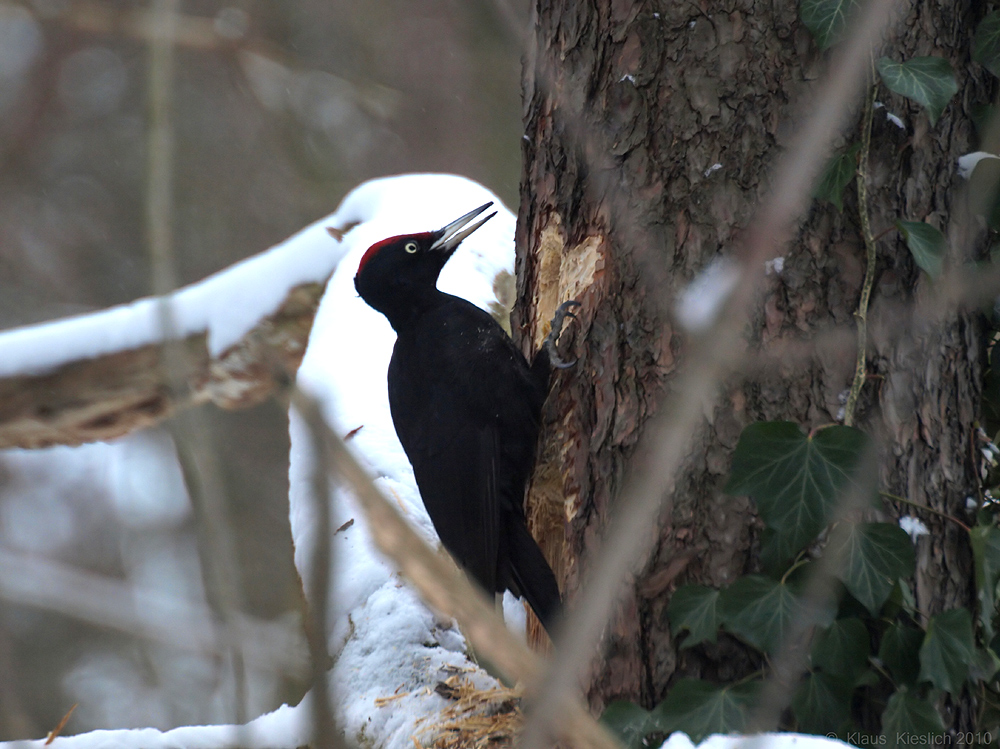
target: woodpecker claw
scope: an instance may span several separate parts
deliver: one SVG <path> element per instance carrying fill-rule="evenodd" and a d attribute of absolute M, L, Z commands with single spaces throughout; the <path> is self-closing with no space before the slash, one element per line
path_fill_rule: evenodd
<path fill-rule="evenodd" d="M 571 368 L 577 363 L 577 359 L 567 362 L 562 360 L 557 351 L 556 345 L 561 334 L 562 328 L 566 317 L 578 318 L 575 314 L 570 311 L 570 307 L 581 306 L 581 303 L 575 300 L 568 300 L 560 305 L 555 312 L 551 325 L 551 329 L 543 344 L 549 357 L 550 365 L 557 369 L 564 369 Z"/>

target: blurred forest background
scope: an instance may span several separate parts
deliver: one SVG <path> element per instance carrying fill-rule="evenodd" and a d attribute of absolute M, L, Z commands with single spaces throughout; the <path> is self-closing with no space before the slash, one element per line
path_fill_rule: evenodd
<path fill-rule="evenodd" d="M 529 21 L 527 0 L 352 0 L 186 0 L 180 2 L 172 92 L 174 254 L 180 283 L 186 285 L 267 248 L 334 209 L 345 192 L 370 177 L 410 171 L 450 171 L 480 180 L 516 207 L 521 166 L 520 58 Z M 147 3 L 106 0 L 0 0 L 0 328 L 6 329 L 128 302 L 153 292 L 145 206 L 148 176 L 150 7 Z M 23 569 L 46 570 L 45 591 L 81 592 L 80 581 L 114 579 L 125 590 L 151 591 L 204 608 L 207 604 L 198 540 L 173 445 L 166 431 L 150 431 L 107 445 L 0 453 L 0 579 Z M 239 716 L 230 667 L 220 660 L 79 620 L 54 604 L 30 605 L 0 584 L 0 740 L 41 737 L 76 703 L 80 703 L 63 733 L 109 728 L 231 722 Z M 287 419 L 281 406 L 270 403 L 245 412 L 207 414 L 236 540 L 246 614 L 285 629 L 298 628 L 301 597 L 292 562 L 287 516 Z M 304 680 L 250 669 L 247 682 L 249 717 L 301 697 Z"/>

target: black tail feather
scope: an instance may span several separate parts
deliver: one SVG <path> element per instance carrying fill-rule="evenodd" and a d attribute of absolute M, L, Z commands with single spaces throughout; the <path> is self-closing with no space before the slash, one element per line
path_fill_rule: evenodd
<path fill-rule="evenodd" d="M 508 537 L 510 545 L 509 554 L 512 576 L 521 594 L 527 601 L 546 630 L 551 633 L 551 628 L 561 608 L 561 597 L 555 577 L 552 570 L 533 537 L 529 533 L 522 519 L 511 520 Z"/>

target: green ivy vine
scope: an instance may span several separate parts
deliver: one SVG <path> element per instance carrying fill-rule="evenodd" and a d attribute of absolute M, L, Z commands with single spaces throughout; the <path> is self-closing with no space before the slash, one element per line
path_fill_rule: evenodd
<path fill-rule="evenodd" d="M 757 422 L 744 428 L 734 453 L 726 493 L 751 497 L 764 526 L 760 541 L 760 572 L 742 577 L 723 589 L 688 584 L 674 591 L 668 610 L 671 631 L 681 650 L 715 642 L 722 632 L 759 652 L 764 668 L 739 682 L 724 684 L 682 678 L 670 687 L 667 697 L 651 711 L 624 700 L 610 704 L 601 718 L 631 747 L 645 747 L 650 740 L 680 730 L 697 742 L 709 734 L 746 730 L 760 691 L 789 647 L 801 649 L 803 668 L 782 721 L 783 729 L 833 736 L 892 749 L 924 736 L 925 744 L 945 732 L 938 706 L 943 696 L 973 691 L 982 707 L 974 743 L 991 744 L 1000 721 L 1000 594 L 1000 452 L 995 435 L 1000 428 L 1000 345 L 993 344 L 984 389 L 984 427 L 977 432 L 984 464 L 982 497 L 967 500 L 977 519 L 974 526 L 878 490 L 863 468 L 871 447 L 869 436 L 853 426 L 857 397 L 865 381 L 867 302 L 873 286 L 877 239 L 896 230 L 919 268 L 934 280 L 943 272 L 948 243 L 938 228 L 910 216 L 874 237 L 868 224 L 867 163 L 876 99 L 881 86 L 919 105 L 933 128 L 959 89 L 951 62 L 932 55 L 898 61 L 886 56 L 872 63 L 875 74 L 860 125 L 861 137 L 833 156 L 818 181 L 814 196 L 843 210 L 843 192 L 855 181 L 867 268 L 857 312 L 859 361 L 845 407 L 843 422 L 806 431 L 792 422 Z M 926 619 L 916 608 L 909 581 L 915 572 L 914 540 L 927 530 L 914 516 L 898 523 L 867 520 L 888 501 L 914 512 L 941 515 L 968 534 L 973 554 L 978 613 L 957 607 Z M 822 50 L 840 41 L 861 0 L 800 0 L 800 17 Z M 993 11 L 979 23 L 972 42 L 972 59 L 1000 78 L 1000 11 Z M 1000 205 L 988 219 L 993 230 L 1000 230 Z M 881 734 L 864 732 L 876 715 Z M 817 580 L 833 580 L 821 592 L 814 590 Z M 1000 317 L 996 314 L 996 341 L 1000 343 Z"/>

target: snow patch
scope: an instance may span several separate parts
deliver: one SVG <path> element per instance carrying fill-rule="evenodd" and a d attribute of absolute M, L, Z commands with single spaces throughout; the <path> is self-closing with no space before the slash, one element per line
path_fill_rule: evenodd
<path fill-rule="evenodd" d="M 739 281 L 740 275 L 739 264 L 727 258 L 718 258 L 698 274 L 680 294 L 675 307 L 675 313 L 680 324 L 689 332 L 696 333 L 705 331 L 714 323 L 715 319 Z"/>
<path fill-rule="evenodd" d="M 99 730 L 73 736 L 60 736 L 47 745 L 43 740 L 0 743 L 0 747 L 12 749 L 39 749 L 48 745 L 52 749 L 149 749 L 217 749 L 241 747 L 248 749 L 292 749 L 309 744 L 312 737 L 312 721 L 310 699 L 308 695 L 295 707 L 283 706 L 271 713 L 262 716 L 244 726 L 225 725 L 187 726 L 165 731 L 149 728 L 137 729 Z"/>
<path fill-rule="evenodd" d="M 46 373 L 70 362 L 137 348 L 207 331 L 209 353 L 215 357 L 235 343 L 261 320 L 278 309 L 292 288 L 303 283 L 324 281 L 347 251 L 327 233 L 328 218 L 316 222 L 273 248 L 162 298 L 149 298 L 98 312 L 0 332 L 0 377 Z M 164 331 L 164 305 L 172 331 Z"/>
<path fill-rule="evenodd" d="M 892 113 L 887 111 L 886 114 L 886 118 L 887 120 L 901 129 L 906 129 L 906 125 L 900 117 Z"/>
<path fill-rule="evenodd" d="M 75 736 L 58 737 L 50 745 L 52 749 L 148 749 L 228 749 L 240 746 L 250 749 L 295 749 L 308 744 L 312 739 L 310 697 L 306 696 L 297 707 L 284 706 L 241 727 L 229 725 L 215 726 L 189 726 L 163 732 L 152 729 L 97 731 Z M 660 749 L 849 749 L 850 745 L 834 738 L 790 733 L 770 733 L 751 736 L 731 735 L 711 735 L 696 746 L 686 734 L 675 732 L 661 745 Z M 45 740 L 0 743 L 0 747 L 12 749 L 43 749 Z M 411 749 L 414 745 L 411 739 L 406 746 Z"/>
<path fill-rule="evenodd" d="M 780 256 L 764 262 L 765 275 L 775 274 L 780 276 L 783 270 L 785 262 L 785 257 Z"/>
<path fill-rule="evenodd" d="M 916 543 L 920 536 L 929 535 L 929 531 L 925 524 L 918 518 L 911 516 L 903 516 L 898 519 L 898 524 L 900 528 L 909 535 L 913 543 Z"/>
<path fill-rule="evenodd" d="M 980 151 L 969 153 L 959 157 L 957 161 L 958 175 L 962 178 L 967 180 L 971 178 L 972 174 L 979 162 L 985 159 L 1000 159 L 1000 156 L 986 152 Z"/>
<path fill-rule="evenodd" d="M 662 744 L 660 749 L 732 749 L 841 749 L 850 745 L 833 738 L 791 733 L 772 733 L 747 736 L 735 735 L 714 735 L 707 737 L 696 746 L 685 733 L 675 732 Z"/>

